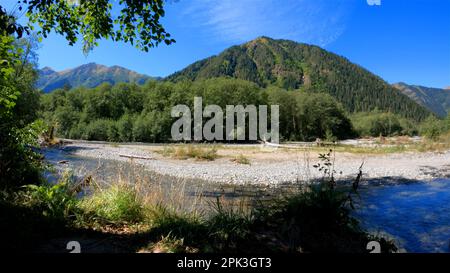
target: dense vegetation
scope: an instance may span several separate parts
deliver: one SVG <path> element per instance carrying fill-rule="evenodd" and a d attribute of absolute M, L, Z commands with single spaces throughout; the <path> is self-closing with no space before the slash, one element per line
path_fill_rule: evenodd
<path fill-rule="evenodd" d="M 190 80 L 195 80 L 218 77 L 230 77 L 252 81 L 263 87 L 274 85 L 286 89 L 299 89 L 322 93 L 328 93 L 342 104 L 348 112 L 368 112 L 378 109 L 385 112 L 392 112 L 404 117 L 420 121 L 427 117 L 431 113 L 423 107 L 418 105 L 398 90 L 368 71 L 344 58 L 326 51 L 316 46 L 302 44 L 287 40 L 274 40 L 266 37 L 262 37 L 239 46 L 234 46 L 215 56 L 199 61 L 168 77 L 171 81 Z"/>
<path fill-rule="evenodd" d="M 172 107 L 178 104 L 186 104 L 193 110 L 193 100 L 195 96 L 203 97 L 203 105 L 212 104 L 219 105 L 225 111 L 226 105 L 251 104 L 257 105 L 280 104 L 280 133 L 285 139 L 306 140 L 313 140 L 317 138 L 344 138 L 354 135 L 351 124 L 342 107 L 329 94 L 313 93 L 305 91 L 295 90 L 287 91 L 276 87 L 264 89 L 251 82 L 235 79 L 216 78 L 207 80 L 200 80 L 196 82 L 180 82 L 176 83 L 149 81 L 143 86 L 122 83 L 114 86 L 104 84 L 93 89 L 79 88 L 72 90 L 59 89 L 42 97 L 42 116 L 52 124 L 56 125 L 59 136 L 69 138 L 93 140 L 126 141 L 159 142 L 169 141 L 172 123 L 176 120 L 169 115 Z"/>
<path fill-rule="evenodd" d="M 35 122 L 39 105 L 39 93 L 33 86 L 36 79 L 35 66 L 36 68 L 36 57 L 33 53 L 34 44 L 26 40 L 15 40 L 9 36 L 0 36 L 0 60 L 2 60 L 0 71 L 0 188 L 13 188 L 30 182 L 39 181 L 42 164 L 39 159 L 40 156 L 32 150 L 32 146 L 36 144 L 37 137 L 41 132 L 39 122 Z"/>
<path fill-rule="evenodd" d="M 373 112 L 365 113 L 367 112 L 356 113 L 351 116 L 352 123 L 358 135 L 363 136 L 392 136 L 407 135 L 412 136 L 418 134 L 418 129 L 416 124 L 412 121 L 395 114 L 391 113 L 385 113 L 378 111 L 371 111 Z"/>

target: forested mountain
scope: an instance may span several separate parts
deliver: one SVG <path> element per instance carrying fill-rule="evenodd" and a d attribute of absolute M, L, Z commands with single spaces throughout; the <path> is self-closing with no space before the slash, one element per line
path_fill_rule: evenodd
<path fill-rule="evenodd" d="M 316 92 L 324 92 L 328 93 L 338 100 L 350 112 L 368 112 L 376 109 L 387 112 L 393 112 L 405 117 L 420 121 L 431 113 L 424 107 L 415 102 L 374 74 L 342 57 L 315 46 L 295 42 L 287 40 L 276 40 L 265 37 L 261 37 L 254 40 L 238 46 L 233 46 L 219 54 L 194 63 L 182 70 L 167 77 L 169 81 L 195 80 L 219 77 L 230 77 L 252 81 L 263 87 L 274 85 L 287 89 L 301 89 Z"/>
<path fill-rule="evenodd" d="M 42 90 L 45 92 L 50 92 L 58 88 L 61 88 L 65 86 L 76 87 L 82 86 L 87 87 L 96 87 L 102 83 L 107 82 L 111 84 L 115 84 L 121 82 L 135 82 L 142 85 L 146 80 L 151 78 L 151 77 L 137 73 L 119 66 L 108 67 L 94 63 L 89 63 L 75 68 L 57 72 L 47 66 L 39 71 L 39 78 L 37 84 L 37 88 Z"/>
<path fill-rule="evenodd" d="M 392 85 L 401 91 L 401 92 L 409 97 L 421 105 L 422 105 L 437 115 L 441 117 L 445 117 L 450 111 L 450 90 L 446 89 L 432 88 L 414 85 L 410 85 L 403 83 L 397 83 Z"/>

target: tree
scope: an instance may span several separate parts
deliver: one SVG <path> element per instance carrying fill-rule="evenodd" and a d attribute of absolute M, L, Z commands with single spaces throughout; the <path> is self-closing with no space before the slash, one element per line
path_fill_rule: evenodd
<path fill-rule="evenodd" d="M 129 43 L 146 52 L 151 48 L 163 42 L 168 45 L 175 42 L 160 23 L 160 19 L 165 15 L 163 0 L 121 0 L 117 1 L 99 0 L 94 1 L 86 0 L 17 0 L 16 11 L 25 10 L 28 18 L 28 24 L 23 26 L 15 21 L 14 14 L 9 13 L 0 5 L 0 29 L 5 30 L 9 36 L 14 34 L 20 38 L 25 33 L 29 34 L 33 30 L 35 25 L 39 26 L 38 34 L 46 38 L 52 30 L 66 38 L 70 45 L 74 45 L 80 35 L 83 40 L 83 50 L 86 54 L 96 45 L 98 40 L 104 38 Z M 117 10 L 121 11 L 115 19 L 112 13 Z"/>
<path fill-rule="evenodd" d="M 5 188 L 18 186 L 33 181 L 35 182 L 39 180 L 39 176 L 41 164 L 39 160 L 39 156 L 29 147 L 36 143 L 38 131 L 38 123 L 31 123 L 35 118 L 35 111 L 38 107 L 39 101 L 36 96 L 37 94 L 33 87 L 35 76 L 33 68 L 33 61 L 30 57 L 30 53 L 33 49 L 26 40 L 19 40 L 15 42 L 13 38 L 0 31 L 0 56 L 2 63 L 0 69 L 0 188 Z"/>

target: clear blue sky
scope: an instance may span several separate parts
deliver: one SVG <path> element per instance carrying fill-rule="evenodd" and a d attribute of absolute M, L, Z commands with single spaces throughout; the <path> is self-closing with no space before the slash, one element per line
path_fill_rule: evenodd
<path fill-rule="evenodd" d="M 40 67 L 49 66 L 57 70 L 62 70 L 90 62 L 94 62 L 106 65 L 119 65 L 152 76 L 165 76 L 183 68 L 194 61 L 216 54 L 230 46 L 244 42 L 263 35 L 275 38 L 282 38 L 319 45 L 326 49 L 343 56 L 380 76 L 390 83 L 402 81 L 408 83 L 436 87 L 450 86 L 450 0 L 381 0 L 381 6 L 369 6 L 366 0 L 189 0 L 171 0 L 166 7 L 166 15 L 163 21 L 166 29 L 177 40 L 176 44 L 170 46 L 162 45 L 148 53 L 141 52 L 131 46 L 104 41 L 86 57 L 82 53 L 80 45 L 69 47 L 63 38 L 53 35 L 44 41 L 39 51 Z M 8 0 L 0 0 L 2 4 L 14 1 Z"/>

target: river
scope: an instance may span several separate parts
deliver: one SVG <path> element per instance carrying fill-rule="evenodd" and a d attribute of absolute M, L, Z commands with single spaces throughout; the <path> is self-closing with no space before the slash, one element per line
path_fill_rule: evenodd
<path fill-rule="evenodd" d="M 394 239 L 399 248 L 409 252 L 431 253 L 438 252 L 450 252 L 450 178 L 441 178 L 428 181 L 398 181 L 386 183 L 381 182 L 364 184 L 359 190 L 360 198 L 357 198 L 357 206 L 354 215 L 365 229 L 376 234 L 382 234 Z M 169 176 L 163 176 L 146 171 L 142 168 L 122 162 L 79 157 L 59 149 L 46 149 L 44 153 L 47 161 L 60 171 L 67 168 L 74 170 L 75 176 L 83 176 L 87 174 L 93 174 L 98 181 L 114 181 L 117 177 L 119 170 L 122 176 L 133 177 L 137 176 L 152 181 L 158 181 L 158 185 L 164 187 L 167 191 L 180 190 L 180 180 Z M 193 204 L 190 199 L 194 199 L 199 195 L 208 198 L 223 196 L 231 200 L 246 199 L 253 200 L 270 199 L 270 196 L 286 193 L 292 185 L 269 189 L 261 187 L 221 185 L 192 180 L 183 182 L 182 194 L 186 195 L 185 204 Z M 58 174 L 46 172 L 47 179 L 54 182 L 57 178 Z M 64 164 L 57 163 L 63 160 L 67 161 Z"/>

